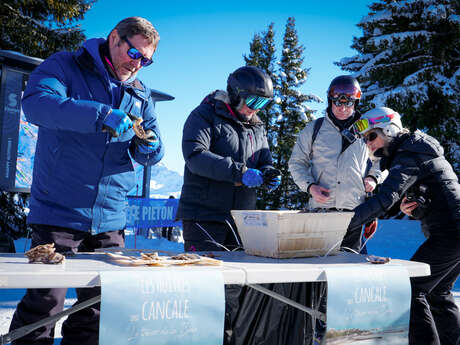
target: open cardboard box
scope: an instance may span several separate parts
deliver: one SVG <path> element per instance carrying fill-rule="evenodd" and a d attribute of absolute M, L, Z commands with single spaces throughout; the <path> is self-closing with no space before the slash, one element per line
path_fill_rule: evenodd
<path fill-rule="evenodd" d="M 337 254 L 354 212 L 333 212 L 307 213 L 303 211 L 272 211 L 250 210 L 232 210 L 231 214 L 234 219 L 245 250 L 246 254 L 275 258 L 283 258 L 306 257 Z"/>

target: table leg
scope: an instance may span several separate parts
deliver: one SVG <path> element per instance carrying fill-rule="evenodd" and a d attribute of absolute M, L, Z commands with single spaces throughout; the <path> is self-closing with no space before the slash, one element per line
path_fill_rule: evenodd
<path fill-rule="evenodd" d="M 94 297 L 65 310 L 54 315 L 33 323 L 14 330 L 4 335 L 0 335 L 0 345 L 8 344 L 15 340 L 20 338 L 41 327 L 50 323 L 54 323 L 63 317 L 71 314 L 86 308 L 101 301 L 101 295 Z"/>

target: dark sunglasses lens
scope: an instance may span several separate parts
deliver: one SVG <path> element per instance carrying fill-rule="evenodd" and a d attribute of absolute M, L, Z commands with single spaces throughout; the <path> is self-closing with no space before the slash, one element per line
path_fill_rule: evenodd
<path fill-rule="evenodd" d="M 150 66 L 148 65 L 152 64 L 153 60 L 152 59 L 142 58 L 141 60 L 141 64 L 143 67 Z"/>
<path fill-rule="evenodd" d="M 377 133 L 374 132 L 370 133 L 367 137 L 366 135 L 364 139 L 366 143 L 369 142 L 370 142 L 374 141 L 377 137 L 378 136 Z"/>
<path fill-rule="evenodd" d="M 136 48 L 132 48 L 128 49 L 127 53 L 130 58 L 136 60 L 140 58 L 141 60 L 141 66 L 145 67 L 146 66 L 150 65 L 153 61 L 152 59 L 148 59 L 143 56 Z"/>
<path fill-rule="evenodd" d="M 135 48 L 129 48 L 127 52 L 128 56 L 132 59 L 138 59 L 143 57 L 141 53 Z"/>

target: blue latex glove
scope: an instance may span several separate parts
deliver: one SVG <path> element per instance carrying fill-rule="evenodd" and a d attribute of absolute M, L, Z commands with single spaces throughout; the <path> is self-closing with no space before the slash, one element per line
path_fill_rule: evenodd
<path fill-rule="evenodd" d="M 263 181 L 263 177 L 261 171 L 260 171 L 256 169 L 248 168 L 242 177 L 242 183 L 248 187 L 252 188 L 255 187 L 262 185 Z"/>
<path fill-rule="evenodd" d="M 136 143 L 137 149 L 140 153 L 145 154 L 149 154 L 155 152 L 158 148 L 160 144 L 159 138 L 158 137 L 152 130 L 148 131 L 149 135 L 148 140 L 146 140 L 140 139 L 136 137 Z"/>
<path fill-rule="evenodd" d="M 117 137 L 123 133 L 133 126 L 133 124 L 131 120 L 126 113 L 118 109 L 113 109 L 105 118 L 103 122 L 105 128 L 109 129 L 109 130 L 114 137 Z"/>

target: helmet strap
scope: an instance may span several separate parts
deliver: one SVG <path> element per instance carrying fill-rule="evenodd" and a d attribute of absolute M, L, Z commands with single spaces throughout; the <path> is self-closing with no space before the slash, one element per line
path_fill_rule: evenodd
<path fill-rule="evenodd" d="M 245 102 L 245 100 L 244 99 L 240 97 L 238 103 L 235 107 L 235 110 L 238 112 L 243 109 Z"/>

